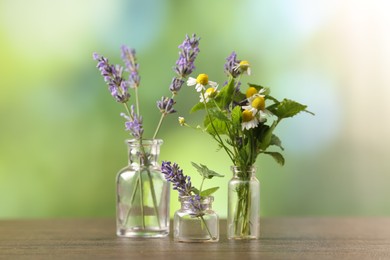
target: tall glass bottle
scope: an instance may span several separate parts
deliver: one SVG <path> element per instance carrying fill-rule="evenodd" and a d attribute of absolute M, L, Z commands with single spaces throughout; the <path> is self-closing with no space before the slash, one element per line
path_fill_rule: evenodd
<path fill-rule="evenodd" d="M 157 162 L 160 151 L 160 145 L 164 142 L 160 139 L 144 140 L 131 139 L 127 140 L 129 161 L 128 166 L 119 171 L 116 182 L 117 188 L 117 199 L 116 210 L 117 216 L 116 220 L 117 228 L 117 235 L 121 237 L 163 237 L 168 235 L 169 231 L 169 209 L 170 193 L 169 184 L 164 177 Z"/>
<path fill-rule="evenodd" d="M 260 203 L 260 184 L 256 176 L 256 168 L 253 166 L 245 170 L 238 167 L 232 166 L 233 178 L 229 181 L 228 188 L 228 210 L 227 229 L 228 239 L 258 239 L 260 236 L 260 221 L 259 217 Z"/>

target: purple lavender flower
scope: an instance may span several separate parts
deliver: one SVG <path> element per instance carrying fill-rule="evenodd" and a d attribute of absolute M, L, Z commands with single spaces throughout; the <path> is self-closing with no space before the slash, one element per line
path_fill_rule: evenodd
<path fill-rule="evenodd" d="M 129 100 L 130 96 L 128 92 L 128 83 L 122 76 L 123 71 L 123 67 L 117 65 L 115 66 L 109 63 L 108 59 L 94 52 L 93 56 L 94 60 L 98 61 L 97 66 L 109 88 L 111 94 L 117 102 L 125 103 Z"/>
<path fill-rule="evenodd" d="M 174 113 L 177 111 L 173 109 L 173 104 L 174 106 L 175 102 L 172 98 L 164 97 L 164 96 L 160 99 L 162 100 L 157 101 L 157 107 L 159 108 L 160 112 L 164 114 L 169 114 Z"/>
<path fill-rule="evenodd" d="M 128 78 L 129 83 L 132 88 L 137 88 L 140 84 L 140 77 L 138 71 L 139 69 L 139 65 L 136 61 L 136 54 L 135 49 L 129 48 L 128 46 L 124 45 L 121 48 L 121 56 L 126 66 L 126 71 L 130 72 L 129 76 L 129 80 Z"/>
<path fill-rule="evenodd" d="M 240 60 L 237 60 L 237 55 L 234 51 L 226 58 L 226 62 L 224 66 L 224 69 L 227 74 L 233 76 L 231 77 L 235 78 L 240 75 L 240 71 L 239 71 L 236 69 L 235 69 L 240 62 Z"/>
<path fill-rule="evenodd" d="M 181 78 L 184 78 L 191 74 L 195 68 L 194 63 L 195 60 L 197 56 L 200 51 L 198 46 L 200 38 L 197 38 L 195 33 L 191 38 L 187 34 L 184 42 L 177 47 L 180 49 L 179 56 L 179 58 L 176 63 L 176 67 L 175 65 L 174 70 Z"/>
<path fill-rule="evenodd" d="M 205 206 L 201 204 L 201 196 L 197 194 L 198 195 L 192 196 L 191 195 L 190 202 L 192 210 L 192 213 L 189 214 L 193 217 L 199 217 L 204 215 Z"/>
<path fill-rule="evenodd" d="M 129 131 L 132 136 L 137 139 L 141 139 L 142 137 L 143 132 L 142 117 L 137 115 L 134 110 L 134 106 L 131 106 L 131 112 L 130 117 L 123 113 L 121 113 L 121 116 L 125 118 L 127 120 L 125 123 L 126 130 Z"/>
<path fill-rule="evenodd" d="M 172 80 L 172 81 L 169 88 L 172 93 L 176 94 L 181 88 L 185 81 L 179 78 L 175 77 Z"/>
<path fill-rule="evenodd" d="M 187 176 L 183 174 L 183 170 L 175 163 L 171 164 L 171 162 L 167 161 L 163 161 L 162 163 L 161 170 L 164 175 L 166 180 L 172 183 L 173 187 L 173 189 L 178 191 L 179 192 L 179 196 L 191 196 L 192 188 L 191 180 L 190 176 Z"/>

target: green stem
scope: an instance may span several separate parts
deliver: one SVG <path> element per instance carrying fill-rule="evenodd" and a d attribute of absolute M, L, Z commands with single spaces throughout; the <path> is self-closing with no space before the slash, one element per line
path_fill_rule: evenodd
<path fill-rule="evenodd" d="M 213 123 L 212 118 L 207 107 L 206 100 L 204 95 L 204 91 L 203 89 L 201 93 L 203 97 L 203 101 L 207 115 L 208 115 L 210 122 L 211 125 L 215 133 L 215 134 L 218 138 L 216 139 L 218 143 L 222 146 L 230 158 L 233 163 L 234 163 L 234 160 L 232 156 L 234 155 L 225 145 L 222 140 L 222 139 L 216 130 L 216 129 Z"/>
<path fill-rule="evenodd" d="M 136 104 L 136 108 L 137 114 L 139 117 L 140 113 L 139 104 L 138 89 L 138 86 L 135 86 L 135 92 Z"/>
<path fill-rule="evenodd" d="M 203 177 L 200 187 L 199 192 L 199 196 L 201 193 L 202 189 L 205 178 L 206 177 Z"/>
<path fill-rule="evenodd" d="M 142 226 L 144 230 L 145 228 L 145 216 L 144 212 L 143 195 L 143 190 L 142 177 L 142 173 L 140 170 L 139 174 L 140 182 L 139 181 L 140 193 L 140 201 L 142 220 Z"/>
<path fill-rule="evenodd" d="M 164 117 L 165 119 L 166 114 L 164 113 L 162 113 L 162 114 L 159 121 L 158 125 L 155 132 L 153 136 L 153 139 L 155 139 L 157 135 L 162 124 Z"/>
<path fill-rule="evenodd" d="M 132 207 L 135 197 L 136 192 L 138 188 L 139 179 L 138 177 L 137 182 L 135 189 L 133 189 L 133 192 L 131 196 L 129 208 L 127 213 L 126 216 L 124 223 L 124 225 L 128 225 L 127 224 L 130 214 Z"/>
<path fill-rule="evenodd" d="M 156 215 L 159 228 L 161 229 L 161 225 L 159 217 L 159 213 L 157 207 L 157 201 L 152 178 L 150 171 L 148 169 L 147 173 L 148 172 L 149 181 L 150 185 L 154 207 L 155 215 Z"/>
<path fill-rule="evenodd" d="M 201 219 L 204 225 L 205 226 L 209 236 L 212 241 L 213 239 L 213 237 L 208 227 L 206 222 L 203 217 L 204 216 L 200 216 Z"/>
<path fill-rule="evenodd" d="M 127 103 L 123 103 L 127 113 L 129 117 L 133 120 L 134 119 L 131 113 Z"/>

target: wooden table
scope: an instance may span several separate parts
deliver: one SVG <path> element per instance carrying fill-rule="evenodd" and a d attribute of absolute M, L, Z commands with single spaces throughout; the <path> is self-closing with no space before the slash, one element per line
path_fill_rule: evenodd
<path fill-rule="evenodd" d="M 111 219 L 66 219 L 44 220 L 0 220 L 0 259 L 153 259 L 157 260 L 164 259 L 225 259 L 361 259 L 390 259 L 390 218 L 262 218 L 261 223 L 261 239 L 248 241 L 230 241 L 226 239 L 226 221 L 221 221 L 221 240 L 217 243 L 178 243 L 173 241 L 171 236 L 163 239 L 136 239 L 118 238 L 115 234 L 115 222 Z"/>

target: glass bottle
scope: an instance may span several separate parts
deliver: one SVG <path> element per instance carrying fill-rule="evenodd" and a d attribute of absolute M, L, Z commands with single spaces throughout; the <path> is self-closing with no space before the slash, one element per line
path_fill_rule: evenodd
<path fill-rule="evenodd" d="M 217 242 L 219 239 L 219 218 L 216 212 L 212 211 L 212 203 L 215 197 L 211 196 L 199 197 L 201 196 L 184 196 L 179 198 L 182 207 L 174 213 L 174 240 L 180 242 Z"/>
<path fill-rule="evenodd" d="M 128 148 L 128 154 L 129 162 L 127 166 L 118 172 L 116 183 L 117 189 L 116 218 L 117 230 L 116 232 L 119 237 L 163 237 L 168 235 L 169 231 L 169 211 L 170 191 L 169 184 L 164 177 L 157 162 L 160 151 L 160 145 L 164 142 L 160 139 L 144 140 L 131 139 L 126 141 Z"/>
<path fill-rule="evenodd" d="M 258 239 L 260 236 L 260 220 L 259 216 L 260 206 L 260 184 L 256 176 L 256 168 L 252 166 L 243 171 L 240 167 L 233 166 L 231 169 L 233 173 L 233 178 L 229 181 L 228 188 L 228 207 L 227 230 L 228 239 Z"/>

